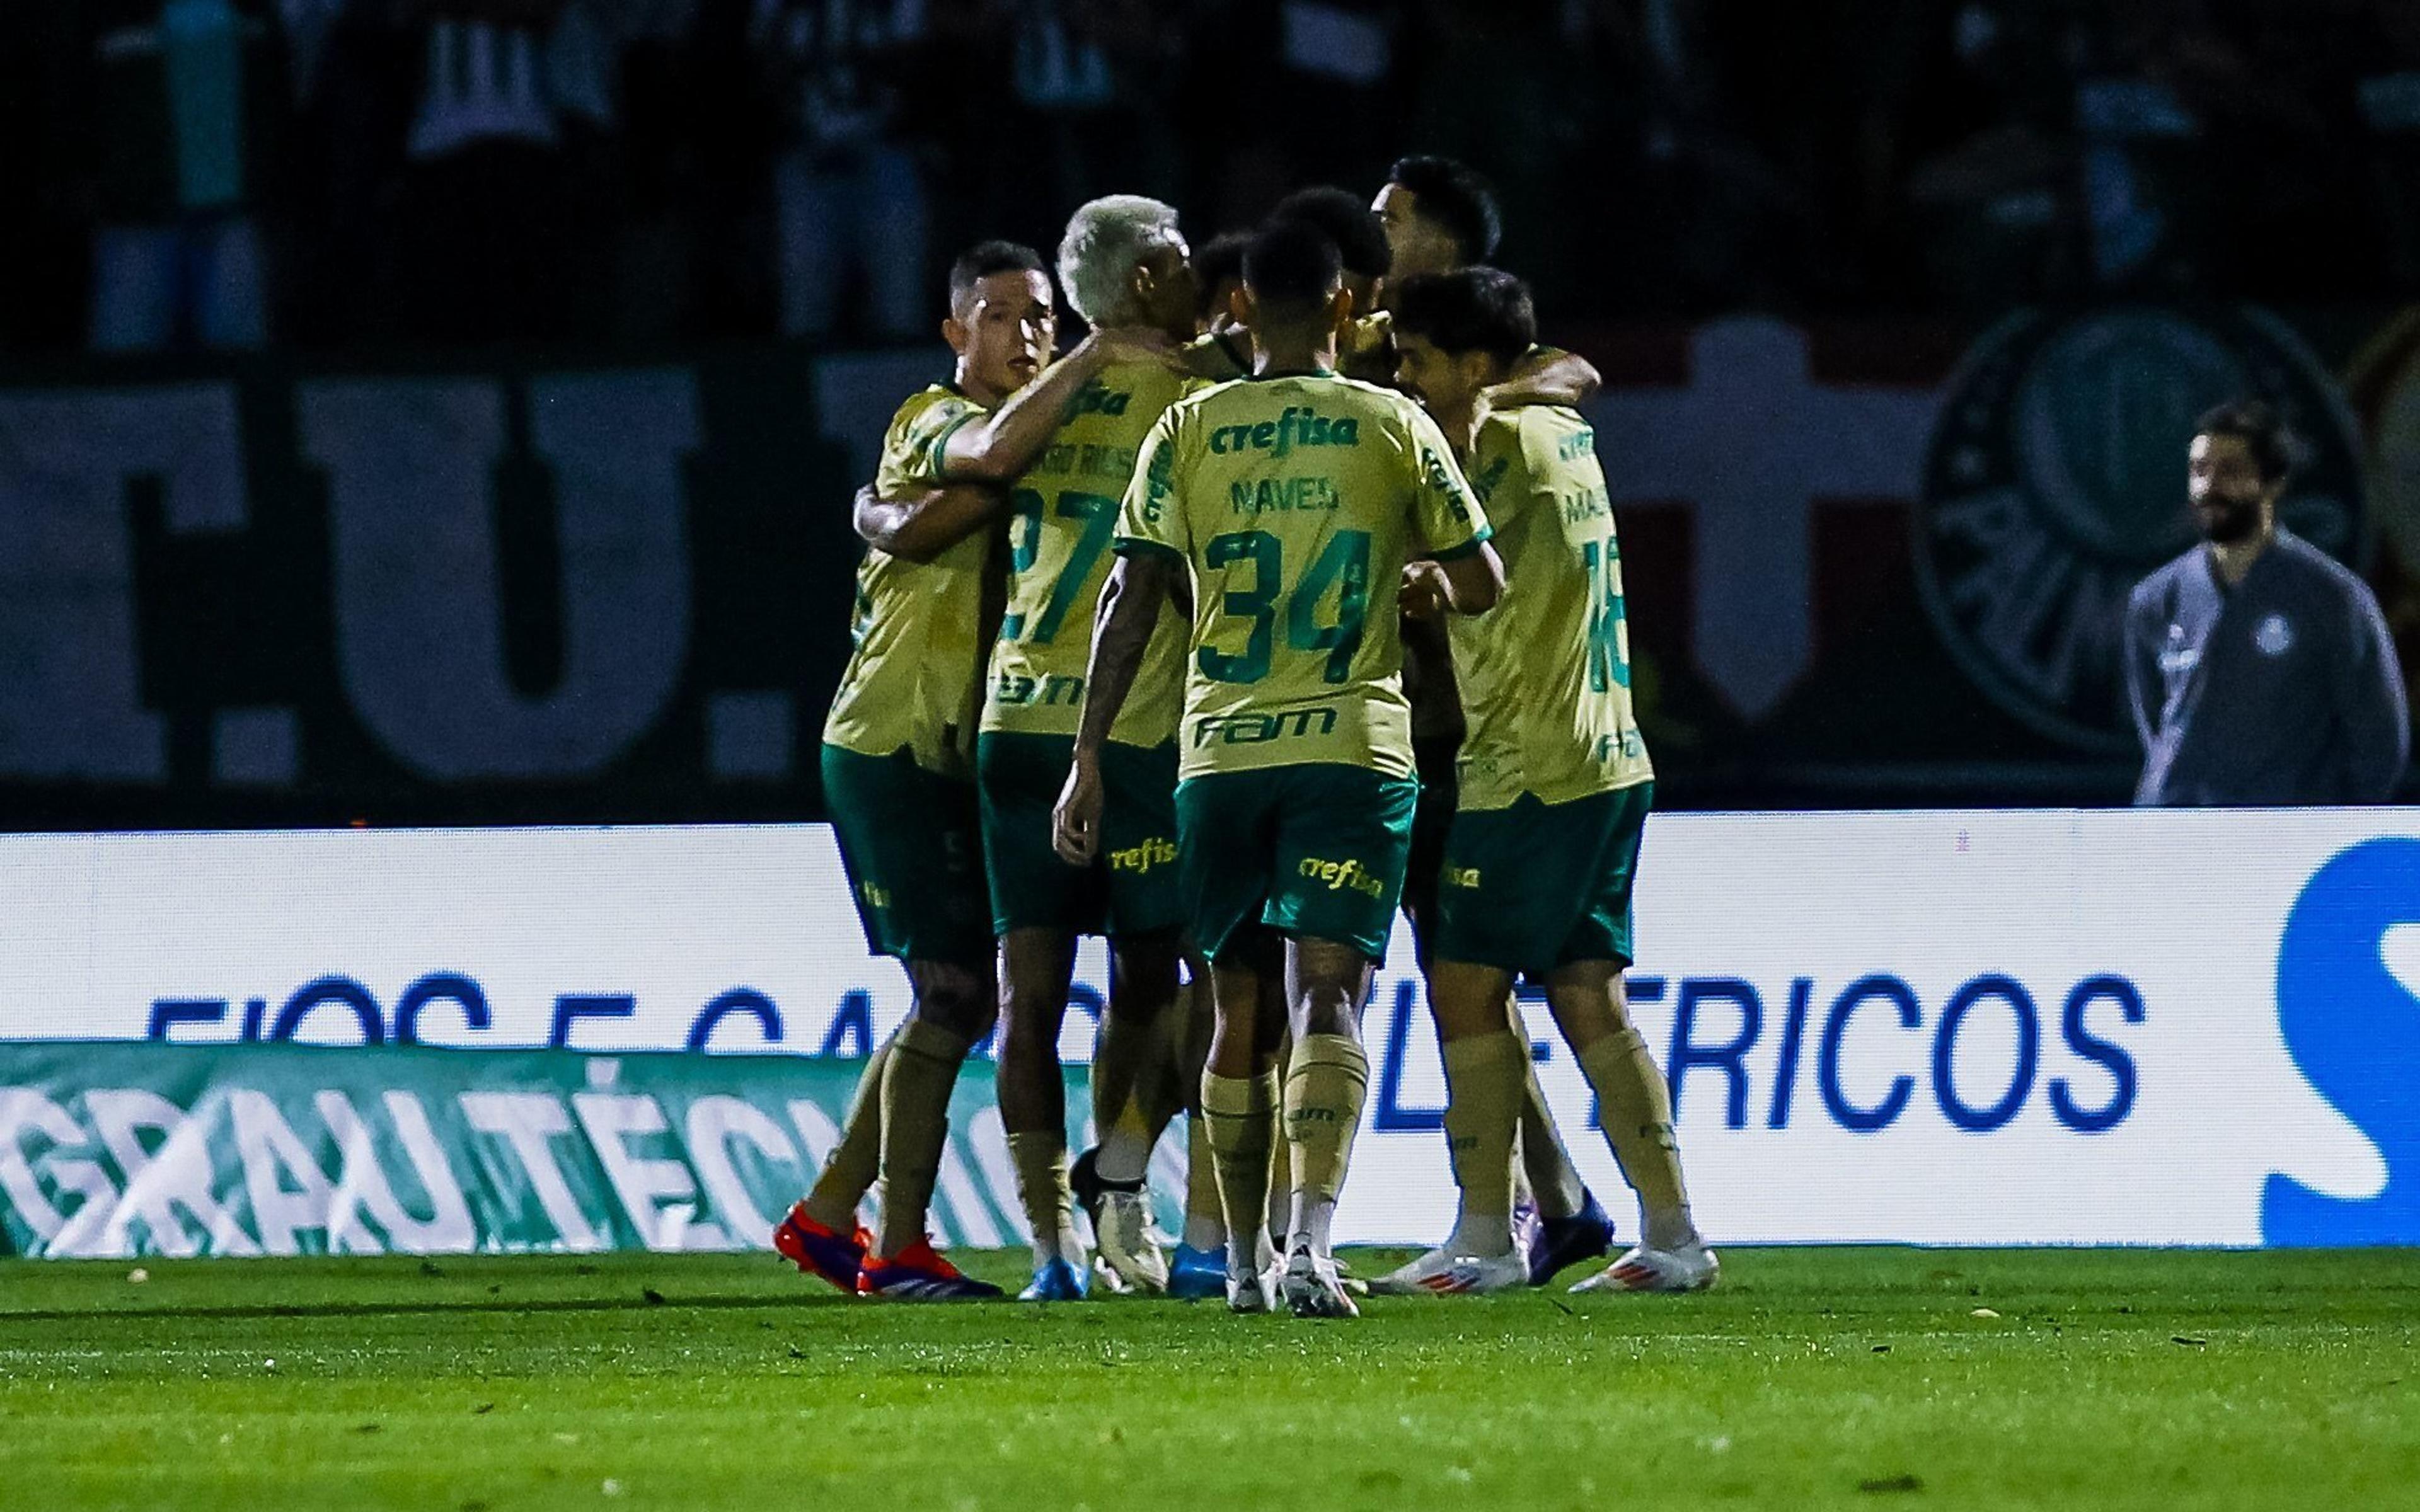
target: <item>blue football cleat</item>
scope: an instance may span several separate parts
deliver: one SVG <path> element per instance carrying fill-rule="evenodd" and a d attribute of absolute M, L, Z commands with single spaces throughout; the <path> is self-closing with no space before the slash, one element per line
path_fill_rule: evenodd
<path fill-rule="evenodd" d="M 1560 1272 L 1575 1264 L 1606 1255 L 1612 1248 L 1614 1226 L 1592 1194 L 1584 1190 L 1580 1211 L 1567 1218 L 1541 1218 L 1524 1236 L 1529 1286 L 1544 1287 Z"/>
<path fill-rule="evenodd" d="M 1167 1295 L 1175 1300 L 1192 1301 L 1222 1298 L 1225 1294 L 1226 1258 L 1223 1249 L 1200 1249 L 1179 1243 L 1174 1250 L 1169 1273 Z"/>
<path fill-rule="evenodd" d="M 1018 1294 L 1018 1300 L 1040 1302 L 1068 1302 L 1083 1300 L 1087 1296 L 1088 1285 L 1085 1273 L 1063 1258 L 1054 1258 L 1037 1268 L 1029 1286 Z"/>

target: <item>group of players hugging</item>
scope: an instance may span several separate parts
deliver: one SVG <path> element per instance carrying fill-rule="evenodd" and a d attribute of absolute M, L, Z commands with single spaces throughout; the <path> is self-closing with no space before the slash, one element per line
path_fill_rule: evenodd
<path fill-rule="evenodd" d="M 1406 158 L 1372 202 L 1332 187 L 1295 193 L 1256 231 L 1189 249 L 1170 206 L 1123 194 L 1081 206 L 1056 253 L 1058 285 L 1091 333 L 1058 355 L 1053 279 L 1034 250 L 985 241 L 956 259 L 943 327 L 955 373 L 900 406 L 852 521 L 862 541 L 851 657 L 824 727 L 821 779 L 870 949 L 905 964 L 913 1009 L 868 1060 L 836 1145 L 774 1242 L 800 1268 L 862 1296 L 941 1301 L 1001 1296 L 933 1251 L 925 1226 L 961 1063 L 998 1026 L 998 1100 L 1036 1264 L 1025 1299 L 1066 1302 L 1103 1289 L 1225 1300 L 1234 1311 L 1354 1317 L 1357 1292 L 1478 1293 L 1537 1285 L 1613 1249 L 1613 1226 L 1574 1167 L 1541 1093 L 1514 988 L 1525 977 L 1543 995 L 1596 1097 L 1606 1138 L 1640 1207 L 1639 1242 L 1572 1289 L 1699 1290 L 1718 1274 L 1687 1204 L 1664 1081 L 1626 1010 L 1632 892 L 1653 774 L 1633 711 L 1619 543 L 1591 431 L 1577 409 L 1599 380 L 1584 359 L 1540 346 L 1527 285 L 1487 265 L 1500 228 L 1493 193 L 1461 163 Z M 1441 1048 L 1458 1218 L 1443 1243 L 1385 1277 L 1354 1278 L 1330 1245 L 1369 1077 L 1359 1022 L 1400 906 L 1410 918 Z M 1069 1165 L 1060 1043 L 1079 936 L 1108 936 L 1111 980 L 1090 1078 L 1096 1142 Z M 1185 1231 L 1169 1254 L 1145 1192 L 1150 1150 L 1180 1112 L 1190 1142 Z M 1098 1255 L 1089 1256 L 1073 1216 L 1081 1202 Z M 877 1226 L 857 1219 L 878 1179 Z"/>

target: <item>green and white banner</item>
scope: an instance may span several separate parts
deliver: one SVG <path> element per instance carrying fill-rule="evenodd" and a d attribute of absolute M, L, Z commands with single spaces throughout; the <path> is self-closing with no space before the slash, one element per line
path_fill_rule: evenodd
<path fill-rule="evenodd" d="M 835 1141 L 861 1061 L 775 1056 L 632 1055 L 258 1044 L 215 1047 L 77 1042 L 0 1044 L 0 1244 L 19 1255 L 68 1257 L 768 1249 L 771 1227 L 804 1189 Z M 1026 1236 L 995 1101 L 991 1062 L 971 1059 L 959 1084 L 932 1215 L 938 1240 L 976 1247 L 1023 1242 Z M 1086 1118 L 1081 1077 L 1069 1077 L 1073 1129 Z"/>

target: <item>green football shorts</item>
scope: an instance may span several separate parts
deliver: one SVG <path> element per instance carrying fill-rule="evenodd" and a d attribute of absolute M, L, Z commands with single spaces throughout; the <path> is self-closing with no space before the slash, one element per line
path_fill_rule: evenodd
<path fill-rule="evenodd" d="M 993 927 L 1001 936 L 1021 927 L 1124 937 L 1175 931 L 1185 920 L 1178 877 L 1175 800 L 1177 752 L 1173 742 L 1148 748 L 1109 741 L 1103 749 L 1102 771 L 1106 800 L 1099 858 L 1090 867 L 1073 867 L 1059 857 L 1053 846 L 1053 814 L 1073 761 L 1073 736 L 985 731 L 978 738 L 977 762 L 985 861 Z"/>
<path fill-rule="evenodd" d="M 824 795 L 870 951 L 908 961 L 941 963 L 988 970 L 995 949 L 979 857 L 977 809 L 973 784 L 940 776 L 918 765 L 907 750 L 874 758 L 826 743 L 820 755 Z"/>
<path fill-rule="evenodd" d="M 1419 783 L 1363 767 L 1339 764 L 1306 764 L 1205 775 L 1184 781 L 1176 790 L 1181 874 L 1196 944 L 1215 956 L 1241 925 L 1256 921 L 1286 933 L 1347 943 L 1382 964 L 1404 878 Z"/>
<path fill-rule="evenodd" d="M 1541 980 L 1556 966 L 1581 961 L 1611 961 L 1625 967 L 1633 962 L 1632 893 L 1653 784 L 1650 781 L 1551 807 L 1526 794 L 1509 809 L 1459 811 L 1445 846 L 1434 955 L 1436 960 L 1492 966 Z"/>

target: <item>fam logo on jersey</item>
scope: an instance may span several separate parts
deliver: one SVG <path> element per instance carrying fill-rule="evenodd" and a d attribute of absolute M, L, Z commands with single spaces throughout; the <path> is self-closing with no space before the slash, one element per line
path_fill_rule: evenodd
<path fill-rule="evenodd" d="M 2247 309 L 2124 306 L 2076 313 L 2024 312 L 2000 324 L 1978 344 L 1949 384 L 1927 455 L 1913 541 L 1919 585 L 1939 634 L 1964 671 L 2000 705 L 2037 729 L 2082 748 L 2132 752 L 2120 654 L 2124 606 L 2134 583 L 2195 542 L 2186 494 L 2186 459 L 2195 418 L 2228 398 L 2259 397 L 2275 405 L 2305 444 L 2304 462 L 2281 508 L 2282 523 L 2331 554 L 2350 560 L 2365 544 L 2361 454 L 2354 424 L 2326 371 L 2294 333 L 2265 313 Z"/>
<path fill-rule="evenodd" d="M 2332 857 L 2306 884 L 2288 915 L 2279 949 L 2276 987 L 2279 1026 L 2289 1056 L 2314 1089 L 2375 1144 L 2387 1167 L 2386 1182 L 2374 1196 L 2349 1199 L 2316 1191 L 2284 1175 L 2270 1176 L 2260 1202 L 2263 1240 L 2273 1245 L 2322 1246 L 2420 1242 L 2420 1088 L 2415 1088 L 2412 1068 L 2420 1065 L 2420 1001 L 2388 965 L 2390 932 L 2420 926 L 2420 840 L 2397 837 L 2365 841 Z"/>

